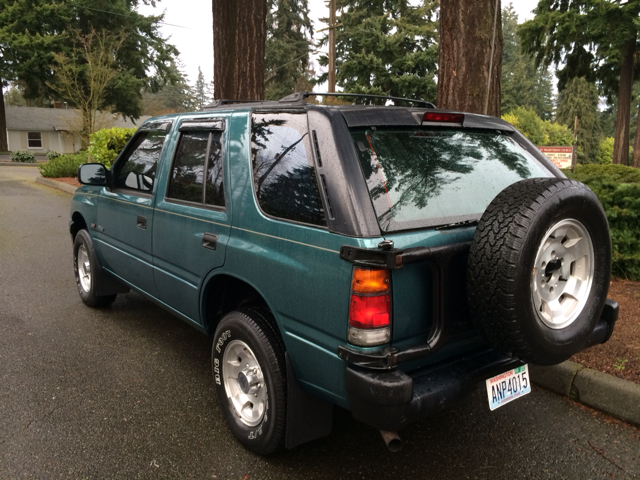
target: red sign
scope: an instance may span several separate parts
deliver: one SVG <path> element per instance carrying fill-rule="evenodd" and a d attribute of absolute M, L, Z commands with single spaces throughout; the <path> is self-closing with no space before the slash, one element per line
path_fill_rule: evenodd
<path fill-rule="evenodd" d="M 572 162 L 573 147 L 569 146 L 540 146 L 539 149 L 559 168 L 571 168 Z"/>

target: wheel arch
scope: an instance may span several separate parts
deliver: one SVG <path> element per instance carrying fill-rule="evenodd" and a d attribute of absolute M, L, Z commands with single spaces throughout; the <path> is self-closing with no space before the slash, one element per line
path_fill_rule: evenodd
<path fill-rule="evenodd" d="M 72 236 L 72 240 L 74 240 L 77 233 L 82 229 L 88 229 L 87 224 L 83 216 L 78 210 L 72 213 L 70 225 L 69 224 L 70 233 Z"/>
<path fill-rule="evenodd" d="M 222 317 L 227 313 L 243 306 L 250 306 L 269 309 L 275 321 L 273 326 L 284 345 L 284 337 L 276 317 L 276 313 L 263 294 L 254 284 L 246 279 L 220 271 L 212 271 L 204 281 L 201 296 L 201 316 L 204 328 L 208 334 L 212 335 Z"/>

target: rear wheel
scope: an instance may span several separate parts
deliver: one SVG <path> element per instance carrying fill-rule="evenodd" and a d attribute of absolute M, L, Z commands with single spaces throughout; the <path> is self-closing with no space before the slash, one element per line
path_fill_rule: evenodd
<path fill-rule="evenodd" d="M 598 321 L 604 306 L 610 278 L 611 248 L 607 219 L 599 200 L 588 187 L 578 182 L 553 178 L 537 178 L 520 181 L 504 189 L 487 208 L 477 227 L 469 254 L 467 278 L 467 289 L 472 317 L 479 331 L 495 348 L 524 361 L 543 365 L 560 363 L 582 350 Z"/>
<path fill-rule="evenodd" d="M 230 312 L 221 321 L 216 330 L 212 352 L 213 372 L 216 392 L 228 426 L 239 441 L 250 450 L 263 455 L 272 453 L 282 448 L 284 444 L 286 421 L 286 368 L 284 351 L 275 333 L 265 320 L 264 314 L 248 308 L 243 310 Z"/>
<path fill-rule="evenodd" d="M 91 238 L 87 230 L 83 229 L 78 231 L 75 237 L 73 247 L 74 273 L 79 294 L 83 302 L 87 305 L 93 307 L 105 306 L 114 302 L 117 296 L 116 294 L 100 296 L 96 295 L 96 272 L 99 265 L 93 246 Z"/>

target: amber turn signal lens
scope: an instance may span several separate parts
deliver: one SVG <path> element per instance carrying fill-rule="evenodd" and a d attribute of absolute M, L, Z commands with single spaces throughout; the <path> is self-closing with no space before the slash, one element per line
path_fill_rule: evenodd
<path fill-rule="evenodd" d="M 355 293 L 383 293 L 389 291 L 390 281 L 389 271 L 385 269 L 364 269 L 356 267 L 353 272 L 352 283 L 352 291 Z"/>

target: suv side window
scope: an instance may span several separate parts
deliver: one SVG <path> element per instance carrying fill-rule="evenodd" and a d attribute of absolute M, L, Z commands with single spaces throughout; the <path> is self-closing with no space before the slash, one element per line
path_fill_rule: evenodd
<path fill-rule="evenodd" d="M 225 203 L 224 198 L 221 139 L 222 141 L 222 132 L 212 131 L 186 131 L 181 134 L 172 169 L 167 197 L 172 199 L 195 203 L 204 203 L 214 206 L 224 207 Z M 206 177 L 206 188 L 204 188 L 204 181 Z"/>
<path fill-rule="evenodd" d="M 114 178 L 115 180 L 115 188 L 131 189 L 149 193 L 153 188 L 158 161 L 160 157 L 166 134 L 163 132 L 143 132 L 138 135 L 129 151 L 125 156 L 116 166 Z"/>
<path fill-rule="evenodd" d="M 252 118 L 252 159 L 254 188 L 259 205 L 265 214 L 283 219 L 320 226 L 326 226 L 325 214 L 318 188 L 313 159 L 306 153 L 311 151 L 308 132 L 306 114 L 255 114 Z"/>

